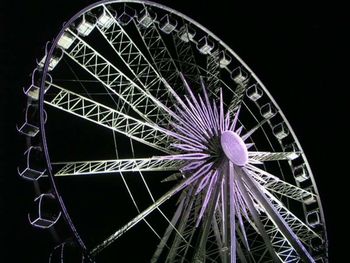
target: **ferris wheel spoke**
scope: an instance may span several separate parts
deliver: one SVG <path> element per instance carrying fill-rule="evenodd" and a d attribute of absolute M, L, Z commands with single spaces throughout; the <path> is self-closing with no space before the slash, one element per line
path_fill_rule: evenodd
<path fill-rule="evenodd" d="M 219 250 L 220 258 L 223 263 L 227 262 L 227 254 L 225 250 L 226 247 L 222 241 L 223 241 L 222 235 L 220 231 L 220 227 L 218 221 L 221 222 L 222 222 L 222 220 L 216 211 L 215 215 L 212 220 L 212 226 L 215 238 L 216 244 Z"/>
<path fill-rule="evenodd" d="M 151 259 L 151 263 L 156 263 L 158 260 L 163 251 L 164 247 L 167 246 L 167 242 L 174 229 L 174 227 L 177 223 L 183 211 L 185 204 L 186 203 L 185 198 L 179 198 L 180 202 L 175 212 L 171 221 L 168 226 L 155 251 Z M 181 231 L 180 234 L 181 236 Z"/>
<path fill-rule="evenodd" d="M 315 262 L 298 237 L 294 231 L 296 231 L 289 225 L 293 222 L 286 221 L 281 212 L 266 196 L 262 191 L 255 181 L 254 181 L 243 169 L 239 171 L 239 177 L 245 182 L 251 193 L 263 208 L 268 216 L 278 230 L 288 242 L 290 244 L 291 248 L 295 250 L 300 258 L 305 262 Z M 293 214 L 288 213 L 288 217 Z M 296 221 L 296 216 L 292 218 Z M 300 224 L 301 221 L 297 222 Z M 277 199 L 273 200 L 276 201 Z"/>
<path fill-rule="evenodd" d="M 168 89 L 169 85 L 164 78 L 161 77 L 157 71 L 140 50 L 135 42 L 131 38 L 106 7 L 104 7 L 105 12 L 112 18 L 113 23 L 108 27 L 98 26 L 98 30 L 101 34 L 130 70 L 137 81 L 142 84 L 142 88 L 152 94 L 165 105 L 169 105 L 168 99 L 169 101 L 171 94 Z M 163 122 L 161 119 L 156 122 Z"/>
<path fill-rule="evenodd" d="M 234 191 L 234 185 L 235 187 L 234 180 L 235 175 L 234 170 L 232 163 L 230 163 L 229 171 L 230 170 L 228 177 L 229 177 L 229 185 L 230 203 L 229 207 L 230 213 L 230 241 L 231 239 L 230 256 L 231 260 L 229 261 L 232 263 L 236 263 L 236 213 L 237 215 L 236 208 L 237 210 L 236 204 L 234 201 L 234 197 L 236 194 Z"/>
<path fill-rule="evenodd" d="M 208 91 L 209 90 L 210 90 L 216 94 L 220 93 L 219 92 L 219 88 L 218 85 L 220 81 L 220 69 L 219 54 L 219 50 L 216 50 L 207 55 L 206 62 L 206 67 L 207 75 L 206 73 Z"/>
<path fill-rule="evenodd" d="M 105 174 L 125 172 L 134 172 L 157 171 L 178 171 L 186 163 L 182 160 L 170 159 L 159 157 L 151 157 L 153 158 L 131 159 L 103 160 L 99 161 L 90 161 L 68 162 L 53 163 L 54 166 L 62 167 L 55 174 L 55 176 L 65 176 L 88 175 Z"/>
<path fill-rule="evenodd" d="M 248 263 L 248 262 L 243 252 L 243 250 L 240 244 L 239 243 L 238 241 L 237 243 L 237 255 L 240 261 L 240 262 L 244 263 Z"/>
<path fill-rule="evenodd" d="M 248 152 L 249 158 L 254 160 L 257 161 L 263 162 L 268 161 L 273 161 L 288 160 L 292 160 L 298 157 L 300 153 L 298 152 L 261 152 L 251 151 L 253 152 Z"/>
<path fill-rule="evenodd" d="M 172 113 L 170 109 L 169 109 L 157 99 L 147 90 L 142 88 L 128 77 L 92 47 L 76 34 L 69 29 L 68 32 L 76 38 L 74 46 L 68 51 L 64 51 L 65 54 L 96 79 L 113 94 L 121 98 L 115 106 L 116 110 L 123 111 L 126 105 L 129 106 L 143 118 L 147 121 L 152 122 L 159 121 L 159 115 L 164 119 L 170 117 L 167 115 Z"/>
<path fill-rule="evenodd" d="M 192 185 L 186 195 L 187 205 L 184 209 L 183 213 L 179 222 L 178 230 L 187 242 L 186 242 L 177 235 L 172 242 L 171 248 L 168 254 L 165 262 L 168 263 L 174 262 L 175 258 L 180 257 L 179 259 L 181 263 L 186 262 L 185 258 L 190 248 L 192 247 L 191 242 L 194 236 L 196 228 L 195 227 L 197 215 L 199 212 L 200 207 L 201 199 L 198 194 L 193 196 L 194 188 Z"/>
<path fill-rule="evenodd" d="M 171 133 L 157 126 L 143 122 L 123 113 L 108 107 L 58 86 L 54 84 L 50 89 L 56 88 L 59 92 L 50 100 L 47 95 L 44 102 L 51 106 L 64 111 L 107 128 L 111 129 L 128 137 L 166 153 L 173 153 L 169 148 L 170 144 L 174 140 L 168 135 Z"/>
<path fill-rule="evenodd" d="M 260 217 L 264 227 L 267 231 L 268 234 L 271 240 L 272 245 L 275 250 L 277 255 L 281 262 L 296 262 L 300 261 L 300 257 L 287 239 L 266 213 L 261 212 Z M 250 251 L 252 255 L 257 255 L 259 259 L 258 262 L 264 262 L 265 256 L 268 251 L 265 244 L 258 243 L 255 239 L 251 244 L 252 249 Z"/>
<path fill-rule="evenodd" d="M 193 259 L 194 262 L 199 261 L 204 261 L 206 253 L 206 246 L 211 228 L 212 222 L 212 218 L 214 217 L 215 213 L 216 206 L 218 202 L 221 188 L 221 182 L 223 178 L 223 171 L 218 171 L 217 169 L 214 173 L 212 180 L 212 184 L 208 186 L 206 198 L 210 194 L 210 200 L 207 201 L 207 204 L 203 204 L 201 213 L 203 210 L 203 206 L 206 212 L 202 219 L 202 225 L 200 233 L 199 232 L 198 242 L 195 248 Z M 205 199 L 203 203 L 206 201 Z"/>
<path fill-rule="evenodd" d="M 246 172 L 252 176 L 260 185 L 269 190 L 295 200 L 302 202 L 308 202 L 316 199 L 316 195 L 310 192 L 299 187 L 286 182 L 275 176 L 263 170 L 251 165 L 247 165 L 247 169 Z"/>
<path fill-rule="evenodd" d="M 265 124 L 268 120 L 269 119 L 264 119 L 255 126 L 249 130 L 244 134 L 241 136 L 243 141 L 244 141 L 251 137 L 251 135 L 252 135 L 260 128 L 262 128 L 263 124 Z"/>
<path fill-rule="evenodd" d="M 247 207 L 247 208 L 252 216 L 254 222 L 254 226 L 255 226 L 258 232 L 262 237 L 264 241 L 264 245 L 268 250 L 274 262 L 279 262 L 279 260 L 272 245 L 272 243 L 269 237 L 261 220 L 257 210 L 247 189 L 243 182 L 242 173 L 240 173 L 237 169 L 237 176 L 234 176 L 243 199 Z"/>
<path fill-rule="evenodd" d="M 90 254 L 95 255 L 99 253 L 110 245 L 125 233 L 137 224 L 142 220 L 143 220 L 150 214 L 155 210 L 157 210 L 161 205 L 172 197 L 179 192 L 186 188 L 198 179 L 202 174 L 207 172 L 211 167 L 211 165 L 204 165 L 197 171 L 189 177 L 185 179 L 180 183 L 174 187 L 157 200 L 150 206 L 115 232 L 101 243 L 91 250 Z"/>
<path fill-rule="evenodd" d="M 228 177 L 227 174 L 221 182 L 220 201 L 219 205 L 220 204 L 217 209 L 216 214 L 220 221 L 221 225 L 220 232 L 221 230 L 221 238 L 222 240 L 221 245 L 222 249 L 221 249 L 220 253 L 223 263 L 228 263 L 228 259 L 229 235 L 228 236 L 229 230 L 229 204 L 230 204 L 228 192 L 229 186 L 228 181 Z"/>
<path fill-rule="evenodd" d="M 177 61 L 182 63 L 178 63 L 181 71 L 188 79 L 195 83 L 200 83 L 200 79 L 201 72 L 196 61 L 193 50 L 193 46 L 191 44 L 193 41 L 193 37 L 190 26 L 183 20 L 183 25 L 176 34 L 172 35 L 175 50 L 177 57 Z"/>
<path fill-rule="evenodd" d="M 181 85 L 181 81 L 179 77 L 180 70 L 168 48 L 168 47 L 163 38 L 157 27 L 157 25 L 153 20 L 148 27 L 142 26 L 144 25 L 134 23 L 135 27 L 142 39 L 144 44 L 146 47 L 150 56 L 152 57 L 154 64 L 161 76 L 166 79 L 171 86 L 176 90 L 180 88 L 180 90 L 182 89 Z M 147 7 L 145 5 L 144 8 L 145 12 L 149 12 Z"/>
<path fill-rule="evenodd" d="M 307 244 L 314 238 L 318 238 L 321 239 L 321 237 L 313 230 L 306 224 L 297 217 L 284 206 L 282 202 L 281 202 L 275 197 L 271 194 L 267 192 L 266 193 L 266 194 L 269 200 L 273 206 L 274 206 L 281 216 L 290 227 L 300 240 Z"/>
<path fill-rule="evenodd" d="M 240 106 L 241 105 L 243 104 L 244 95 L 246 90 L 246 84 L 237 84 L 237 86 L 235 90 L 235 96 L 230 103 L 229 106 L 230 113 L 234 114 Z"/>

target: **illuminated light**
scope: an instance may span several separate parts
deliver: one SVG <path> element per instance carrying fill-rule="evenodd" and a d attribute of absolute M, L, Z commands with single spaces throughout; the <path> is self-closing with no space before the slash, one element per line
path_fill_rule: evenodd
<path fill-rule="evenodd" d="M 300 156 L 300 152 L 299 152 L 297 147 L 295 143 L 291 143 L 293 144 L 289 144 L 284 147 L 284 151 L 287 152 L 289 152 L 288 158 L 289 160 L 293 160 L 299 157 Z"/>
<path fill-rule="evenodd" d="M 219 64 L 220 68 L 224 68 L 230 64 L 232 60 L 232 58 L 227 54 L 225 53 L 227 52 L 222 51 L 220 54 L 220 59 Z"/>
<path fill-rule="evenodd" d="M 273 132 L 277 139 L 281 140 L 286 137 L 288 136 L 289 132 L 287 128 L 284 123 L 283 124 L 282 122 L 278 124 L 273 127 Z"/>
<path fill-rule="evenodd" d="M 306 220 L 309 226 L 314 227 L 320 224 L 320 218 L 319 211 L 317 210 L 316 210 L 309 212 L 306 216 Z"/>
<path fill-rule="evenodd" d="M 108 14 L 104 11 L 103 12 L 99 17 L 97 20 L 97 25 L 104 29 L 108 29 L 114 22 L 114 19 Z"/>
<path fill-rule="evenodd" d="M 242 84 L 244 82 L 248 80 L 248 73 L 239 66 L 239 67 L 236 68 L 232 71 L 231 76 L 234 81 L 238 84 Z"/>
<path fill-rule="evenodd" d="M 160 28 L 164 33 L 169 34 L 175 29 L 177 25 L 177 21 L 169 16 L 167 13 L 166 15 L 161 18 L 159 25 Z"/>
<path fill-rule="evenodd" d="M 58 41 L 57 44 L 57 45 L 63 49 L 65 49 L 65 50 L 69 48 L 72 44 L 74 42 L 75 38 L 74 36 L 67 32 L 65 32 Z"/>
<path fill-rule="evenodd" d="M 146 28 L 148 28 L 152 23 L 154 19 L 153 19 L 151 15 L 147 9 L 145 9 L 137 16 L 137 20 L 139 24 Z"/>
<path fill-rule="evenodd" d="M 186 25 L 182 27 L 179 32 L 178 35 L 181 40 L 187 43 L 187 42 L 192 41 L 196 33 L 194 29 L 193 29 L 187 25 Z"/>
<path fill-rule="evenodd" d="M 307 205 L 309 205 L 316 202 L 316 200 L 315 196 L 309 193 L 304 193 L 302 198 L 304 203 Z"/>
<path fill-rule="evenodd" d="M 249 98 L 253 101 L 256 101 L 262 97 L 263 93 L 262 89 L 261 89 L 256 85 L 258 84 L 254 84 L 247 88 L 247 89 L 246 93 Z"/>
<path fill-rule="evenodd" d="M 248 162 L 248 152 L 246 146 L 240 136 L 236 133 L 232 131 L 224 131 L 221 135 L 221 145 L 224 152 L 226 156 L 230 161 L 236 165 L 241 166 L 245 166 Z"/>
<path fill-rule="evenodd" d="M 198 42 L 197 47 L 199 51 L 203 54 L 208 54 L 212 51 L 214 47 L 214 43 L 205 36 L 206 37 L 202 37 Z"/>
<path fill-rule="evenodd" d="M 61 59 L 61 57 L 56 56 L 52 56 L 50 59 L 48 69 L 48 71 L 52 71 L 57 65 Z M 43 68 L 46 60 L 46 54 L 40 61 L 38 65 L 41 68 Z"/>
<path fill-rule="evenodd" d="M 80 35 L 83 36 L 87 36 L 91 33 L 95 26 L 96 25 L 86 20 L 84 16 L 83 19 L 79 25 L 77 26 L 77 30 Z"/>
<path fill-rule="evenodd" d="M 309 177 L 307 173 L 304 165 L 300 165 L 296 167 L 295 167 L 293 172 L 294 172 L 295 179 L 299 182 L 302 182 L 308 179 Z"/>
<path fill-rule="evenodd" d="M 265 104 L 260 108 L 260 114 L 266 119 L 268 119 L 272 117 L 276 114 L 276 109 L 269 103 Z"/>

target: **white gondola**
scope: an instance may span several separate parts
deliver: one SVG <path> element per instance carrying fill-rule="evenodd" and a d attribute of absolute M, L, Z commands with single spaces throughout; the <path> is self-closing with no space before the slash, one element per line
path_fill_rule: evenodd
<path fill-rule="evenodd" d="M 311 227 L 315 227 L 319 225 L 321 221 L 320 220 L 320 215 L 318 210 L 314 210 L 310 212 L 306 215 L 306 218 L 307 224 L 311 226 Z"/>
<path fill-rule="evenodd" d="M 314 238 L 310 240 L 310 244 L 312 248 L 316 251 L 318 251 L 322 249 L 323 249 L 324 245 L 323 241 L 319 238 L 318 237 L 314 237 Z M 315 262 L 320 262 L 316 260 Z"/>
<path fill-rule="evenodd" d="M 114 18 L 108 13 L 107 12 L 105 8 L 103 8 L 101 13 L 100 14 L 97 19 L 97 24 L 100 28 L 104 29 L 108 29 L 114 22 Z"/>
<path fill-rule="evenodd" d="M 35 181 L 42 177 L 46 171 L 42 151 L 40 147 L 31 146 L 28 149 L 24 154 L 24 158 L 23 163 L 17 169 L 20 176 L 25 179 Z"/>
<path fill-rule="evenodd" d="M 268 103 L 264 104 L 264 105 L 260 107 L 260 114 L 266 119 L 268 119 L 272 117 L 276 114 L 276 110 L 274 106 L 270 103 Z"/>
<path fill-rule="evenodd" d="M 57 54 L 53 55 L 50 59 L 48 67 L 48 71 L 52 71 L 57 65 L 60 61 L 63 55 L 62 54 L 60 55 L 55 55 Z M 43 68 L 45 64 L 46 60 L 46 54 L 40 61 L 38 64 L 39 69 L 40 68 Z"/>
<path fill-rule="evenodd" d="M 284 152 L 288 152 L 289 154 L 288 158 L 289 160 L 293 160 L 299 157 L 300 156 L 300 152 L 296 144 L 297 143 L 290 143 L 283 147 L 284 151 Z"/>
<path fill-rule="evenodd" d="M 187 42 L 192 41 L 195 35 L 196 35 L 196 31 L 191 27 L 188 25 L 184 25 L 179 31 L 178 35 L 181 40 L 185 42 Z"/>
<path fill-rule="evenodd" d="M 249 76 L 247 72 L 240 66 L 236 68 L 231 72 L 231 77 L 236 83 L 241 85 L 247 81 Z"/>
<path fill-rule="evenodd" d="M 289 132 L 288 128 L 286 126 L 282 121 L 281 123 L 279 123 L 273 127 L 273 133 L 276 137 L 277 138 L 280 140 L 281 140 L 288 136 Z"/>
<path fill-rule="evenodd" d="M 177 21 L 171 17 L 167 14 L 161 18 L 159 22 L 159 26 L 160 30 L 167 34 L 169 34 L 174 30 L 175 30 L 177 25 Z"/>
<path fill-rule="evenodd" d="M 59 210 L 57 203 L 53 194 L 49 193 L 44 193 L 46 194 L 42 194 L 36 198 L 35 197 L 34 204 L 34 210 L 33 212 L 28 214 L 28 217 L 30 224 L 36 227 L 45 229 L 49 228 L 55 224 L 59 219 L 61 215 L 61 213 Z"/>
<path fill-rule="evenodd" d="M 122 25 L 125 26 L 129 24 L 135 16 L 135 10 L 127 6 L 124 6 L 123 10 L 119 14 L 117 17 L 117 21 Z"/>
<path fill-rule="evenodd" d="M 293 171 L 294 172 L 294 176 L 295 178 L 298 182 L 302 182 L 308 179 L 309 177 L 306 170 L 305 165 L 298 165 L 300 166 L 296 166 Z"/>
<path fill-rule="evenodd" d="M 219 57 L 219 64 L 220 68 L 224 68 L 230 64 L 232 60 L 231 56 L 228 55 L 225 51 L 221 51 Z"/>
<path fill-rule="evenodd" d="M 34 137 L 38 134 L 39 130 L 39 124 L 38 119 L 39 121 L 38 113 L 38 109 L 37 105 L 29 104 L 26 108 L 24 121 L 21 125 L 17 126 L 17 129 L 20 133 L 30 137 Z"/>
<path fill-rule="evenodd" d="M 24 93 L 33 100 L 38 100 L 40 91 L 41 79 L 41 74 L 37 68 L 35 68 L 32 74 L 32 79 L 31 83 L 28 87 L 23 89 Z M 45 86 L 45 92 L 49 89 L 51 85 L 52 79 L 51 75 L 47 74 L 48 81 L 47 82 Z"/>
<path fill-rule="evenodd" d="M 259 88 L 257 84 L 255 84 L 251 85 L 251 86 L 247 88 L 246 93 L 246 94 L 252 101 L 256 101 L 260 98 L 261 98 L 263 94 L 263 90 L 260 88 Z"/>
<path fill-rule="evenodd" d="M 144 27 L 147 28 L 151 25 L 156 18 L 156 14 L 151 14 L 150 10 L 144 9 L 137 15 L 137 22 Z"/>
<path fill-rule="evenodd" d="M 309 205 L 315 203 L 317 201 L 314 195 L 313 195 L 309 193 L 304 193 L 302 198 L 304 203 L 304 204 Z M 306 189 L 310 192 L 311 192 L 310 189 Z"/>
<path fill-rule="evenodd" d="M 58 41 L 57 44 L 59 47 L 65 50 L 69 48 L 73 43 L 75 41 L 75 37 L 70 33 L 68 32 L 64 32 Z"/>
<path fill-rule="evenodd" d="M 208 54 L 213 50 L 214 46 L 214 42 L 210 40 L 207 36 L 204 36 L 198 41 L 197 48 L 200 52 L 200 53 L 204 54 Z"/>
<path fill-rule="evenodd" d="M 81 21 L 79 24 L 78 24 L 76 29 L 77 29 L 78 34 L 84 37 L 89 35 L 93 30 L 94 29 L 96 24 L 92 21 L 92 19 L 87 18 L 84 14 Z"/>

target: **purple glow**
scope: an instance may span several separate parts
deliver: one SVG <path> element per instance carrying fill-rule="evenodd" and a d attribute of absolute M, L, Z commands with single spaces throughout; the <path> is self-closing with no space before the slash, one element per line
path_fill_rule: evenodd
<path fill-rule="evenodd" d="M 238 135 L 238 134 L 232 131 L 224 131 L 221 136 L 221 145 L 224 152 L 227 157 L 230 161 L 236 165 L 241 166 L 245 166 L 248 162 L 248 152 L 246 146 L 243 141 Z"/>
<path fill-rule="evenodd" d="M 198 227 L 199 223 L 201 220 L 208 205 L 212 192 L 214 187 L 212 186 L 215 184 L 217 177 L 218 172 L 216 170 L 215 173 L 212 175 L 210 183 L 208 187 L 207 188 L 207 192 L 201 208 L 199 215 L 197 220 L 196 227 Z"/>

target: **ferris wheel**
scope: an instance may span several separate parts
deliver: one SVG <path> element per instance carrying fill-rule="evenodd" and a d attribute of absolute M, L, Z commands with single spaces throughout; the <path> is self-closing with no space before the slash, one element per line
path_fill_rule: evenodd
<path fill-rule="evenodd" d="M 17 168 L 20 176 L 35 183 L 37 197 L 28 218 L 33 227 L 51 230 L 56 242 L 48 262 L 107 262 L 121 258 L 123 242 L 141 242 L 153 249 L 146 262 L 232 262 L 328 262 L 326 227 L 320 199 L 313 175 L 303 150 L 287 119 L 264 85 L 235 52 L 205 27 L 180 12 L 156 3 L 137 0 L 100 1 L 81 10 L 66 23 L 55 39 L 47 44 L 45 54 L 32 73 L 31 83 L 23 90 L 28 99 L 23 122 L 16 128 L 27 137 L 27 145 L 22 164 Z M 140 234 L 134 235 L 131 231 L 140 230 Z M 127 241 L 128 234 L 133 241 Z"/>

